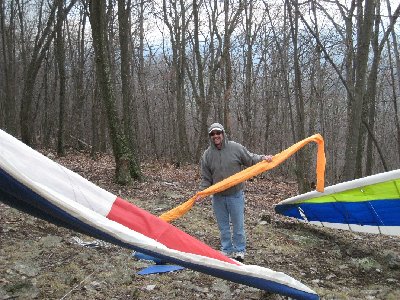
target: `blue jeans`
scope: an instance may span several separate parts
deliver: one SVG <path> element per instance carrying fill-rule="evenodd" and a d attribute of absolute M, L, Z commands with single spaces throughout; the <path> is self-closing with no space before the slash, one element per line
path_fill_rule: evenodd
<path fill-rule="evenodd" d="M 245 252 L 246 248 L 246 239 L 244 227 L 244 207 L 245 201 L 243 192 L 242 190 L 234 194 L 226 196 L 217 195 L 213 195 L 212 200 L 214 213 L 219 227 L 221 244 L 221 251 L 230 254 L 234 252 Z M 232 226 L 232 233 L 231 230 L 231 224 Z"/>

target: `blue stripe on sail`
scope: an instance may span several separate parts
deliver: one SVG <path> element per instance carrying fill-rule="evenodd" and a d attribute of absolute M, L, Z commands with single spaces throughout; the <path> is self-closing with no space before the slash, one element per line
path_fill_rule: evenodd
<path fill-rule="evenodd" d="M 308 221 L 315 221 L 333 223 L 354 224 L 359 225 L 382 226 L 400 226 L 400 199 L 388 199 L 384 200 L 349 202 L 310 203 L 288 204 L 277 205 L 275 208 L 276 212 L 286 216 L 300 219 L 304 219 L 302 215 L 305 215 Z"/>
<path fill-rule="evenodd" d="M 60 225 L 69 229 L 83 233 L 115 244 L 119 242 L 118 240 L 102 231 L 95 228 L 76 218 L 47 200 L 30 189 L 15 179 L 2 169 L 0 169 L 0 200 L 10 206 L 47 221 L 56 225 Z"/>

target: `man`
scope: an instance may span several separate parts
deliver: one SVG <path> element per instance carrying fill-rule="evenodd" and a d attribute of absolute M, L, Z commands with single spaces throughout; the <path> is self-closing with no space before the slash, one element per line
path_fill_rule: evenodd
<path fill-rule="evenodd" d="M 263 160 L 272 161 L 272 155 L 263 156 L 251 153 L 242 145 L 233 141 L 229 141 L 222 125 L 218 123 L 213 123 L 208 130 L 210 141 L 210 145 L 204 152 L 200 162 L 202 179 L 200 186 L 202 190 L 240 171 L 245 167 L 251 166 Z M 221 250 L 224 254 L 237 260 L 243 262 L 246 249 L 246 239 L 244 227 L 244 206 L 245 202 L 243 190 L 244 182 L 212 196 L 212 201 L 213 209 L 217 222 L 220 233 Z"/>

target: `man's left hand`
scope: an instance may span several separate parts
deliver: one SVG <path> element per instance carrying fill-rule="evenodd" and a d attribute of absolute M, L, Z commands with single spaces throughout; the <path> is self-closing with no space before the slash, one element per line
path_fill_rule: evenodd
<path fill-rule="evenodd" d="M 272 162 L 273 156 L 271 155 L 265 155 L 263 158 L 263 160 L 266 160 L 268 162 Z"/>

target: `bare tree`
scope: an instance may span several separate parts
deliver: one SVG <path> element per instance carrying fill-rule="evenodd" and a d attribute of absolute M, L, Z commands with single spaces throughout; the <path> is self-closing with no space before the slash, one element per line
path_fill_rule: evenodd
<path fill-rule="evenodd" d="M 208 38 L 209 42 L 207 49 L 204 45 L 202 49 L 200 39 L 203 36 L 200 29 L 201 25 L 201 19 L 199 14 L 200 6 L 198 0 L 193 0 L 193 34 L 191 34 L 191 39 L 193 46 L 193 59 L 192 68 L 190 68 L 190 64 L 187 64 L 187 74 L 191 84 L 191 87 L 194 98 L 197 105 L 199 116 L 199 132 L 195 154 L 196 159 L 200 157 L 204 145 L 207 145 L 208 137 L 203 133 L 207 132 L 209 115 L 212 107 L 215 92 L 216 78 L 216 74 L 220 67 L 220 56 L 219 54 L 221 50 L 220 45 L 216 49 L 215 38 L 217 27 L 216 11 L 215 6 L 209 6 L 210 12 L 208 16 L 208 20 L 209 34 Z"/>
<path fill-rule="evenodd" d="M 107 45 L 106 8 L 105 0 L 90 0 L 88 3 L 90 12 L 89 17 L 92 29 L 93 43 L 95 53 L 96 65 L 96 69 L 99 86 L 106 111 L 108 122 L 112 146 L 116 164 L 116 179 L 118 183 L 125 184 L 129 183 L 132 177 L 136 179 L 141 179 L 141 173 L 137 168 L 137 166 L 123 130 L 123 120 L 118 120 L 116 101 L 114 92 L 110 76 L 110 64 L 108 60 L 109 56 Z"/>
<path fill-rule="evenodd" d="M 82 4 L 79 7 L 79 22 L 76 29 L 77 35 L 75 44 L 69 43 L 70 51 L 70 58 L 72 62 L 72 81 L 73 87 L 72 108 L 73 112 L 72 119 L 72 130 L 75 134 L 75 139 L 77 147 L 80 149 L 87 147 L 90 134 L 90 132 L 85 124 L 90 122 L 85 117 L 89 112 L 93 113 L 91 109 L 88 92 L 85 88 L 85 83 L 88 83 L 91 76 L 85 76 L 85 74 L 90 74 L 90 72 L 94 73 L 93 70 L 85 70 L 85 63 L 87 62 L 85 49 L 86 45 L 86 38 L 85 34 L 86 30 L 87 15 Z M 71 32 L 68 31 L 70 41 L 71 40 Z"/>
<path fill-rule="evenodd" d="M 294 64 L 294 90 L 296 113 L 296 139 L 301 140 L 305 138 L 305 120 L 304 99 L 302 85 L 302 77 L 300 63 L 300 58 L 298 45 L 299 15 L 299 9 L 297 0 L 287 3 L 293 48 Z M 299 190 L 302 192 L 308 191 L 311 185 L 306 175 L 307 173 L 305 163 L 308 160 L 307 149 L 304 149 L 296 154 L 296 171 L 297 181 L 299 185 Z M 292 4 L 294 9 L 294 15 L 292 11 Z"/>
<path fill-rule="evenodd" d="M 138 24 L 139 28 L 138 29 L 139 44 L 138 49 L 138 62 L 137 73 L 139 93 L 138 98 L 143 106 L 144 111 L 145 115 L 145 119 L 148 130 L 142 132 L 145 134 L 148 134 L 150 142 L 151 147 L 150 148 L 151 154 L 159 158 L 159 154 L 157 150 L 156 135 L 156 130 L 154 122 L 152 120 L 153 118 L 151 112 L 151 105 L 149 97 L 148 85 L 145 67 L 145 36 L 144 32 L 145 20 L 145 1 L 140 0 L 139 6 L 138 19 L 139 17 Z"/>
<path fill-rule="evenodd" d="M 374 145 L 377 150 L 384 169 L 386 171 L 388 171 L 387 163 L 379 144 L 373 132 L 375 123 L 377 86 L 378 68 L 383 50 L 390 33 L 394 29 L 393 18 L 391 23 L 385 32 L 381 40 L 379 42 L 379 36 L 380 30 L 379 26 L 381 21 L 380 18 L 381 14 L 380 9 L 380 2 L 376 3 L 375 23 L 374 30 L 371 34 L 371 42 L 373 54 L 372 64 L 369 71 L 367 82 L 365 97 L 363 105 L 363 111 L 362 122 L 368 133 L 366 160 L 366 175 L 372 175 L 372 164 L 373 160 L 372 151 Z M 360 158 L 356 165 L 356 177 L 362 177 L 363 175 L 361 164 L 362 157 L 363 143 L 364 139 L 361 131 L 358 148 L 358 153 L 357 157 L 361 157 Z M 400 4 L 395 13 L 397 18 L 400 12 Z"/>
<path fill-rule="evenodd" d="M 63 28 L 63 24 L 64 18 L 63 13 L 64 5 L 63 1 L 58 1 L 57 6 L 57 24 L 55 29 L 56 33 L 56 41 L 55 39 L 56 47 L 56 57 L 58 69 L 59 77 L 59 105 L 58 132 L 57 155 L 65 155 L 65 131 L 66 97 L 66 81 L 65 58 L 65 52 Z"/>
<path fill-rule="evenodd" d="M 2 61 L 1 65 L 4 73 L 4 80 L 2 80 L 2 88 L 4 91 L 4 97 L 1 97 L 0 104 L 0 125 L 4 126 L 6 130 L 11 134 L 16 134 L 17 132 L 16 103 L 15 104 L 16 96 L 15 92 L 16 78 L 15 62 L 16 60 L 14 47 L 16 40 L 15 31 L 16 13 L 14 1 L 10 1 L 8 4 L 10 8 L 10 14 L 8 22 L 8 25 L 6 25 L 5 7 L 6 3 L 2 0 L 0 0 L 0 26 L 1 34 L 2 56 Z"/>
<path fill-rule="evenodd" d="M 278 60 L 281 71 L 279 80 L 282 82 L 283 89 L 282 96 L 286 99 L 289 112 L 290 125 L 292 136 L 292 140 L 296 142 L 294 115 L 291 102 L 290 101 L 290 94 L 289 71 L 289 56 L 287 47 L 289 36 L 286 32 L 287 32 L 287 28 L 286 21 L 287 23 L 286 11 L 287 5 L 285 5 L 285 13 L 283 31 L 284 36 L 281 43 L 278 36 L 278 34 L 273 26 L 271 29 L 274 39 L 274 44 L 277 48 L 277 52 Z M 266 3 L 266 9 L 269 20 L 271 24 L 273 23 L 269 7 Z"/>
<path fill-rule="evenodd" d="M 357 149 L 359 144 L 359 140 L 361 128 L 363 102 L 365 94 L 369 48 L 373 23 L 374 9 L 375 8 L 374 1 L 370 0 L 365 0 L 365 7 L 363 13 L 361 6 L 358 10 L 359 31 L 355 61 L 356 69 L 356 76 L 354 93 L 354 97 L 350 104 L 350 118 L 348 121 L 348 130 L 345 155 L 345 167 L 343 171 L 343 178 L 349 180 L 355 178 L 357 161 L 361 159 L 361 157 L 357 155 Z"/>
<path fill-rule="evenodd" d="M 244 89 L 244 103 L 243 107 L 244 113 L 244 130 L 247 134 L 244 135 L 244 145 L 249 146 L 251 142 L 254 138 L 253 130 L 252 129 L 254 125 L 255 108 L 252 90 L 253 86 L 253 65 L 254 61 L 253 56 L 253 49 L 258 30 L 257 29 L 260 25 L 260 24 L 254 28 L 253 19 L 253 9 L 254 1 L 244 1 L 245 25 L 245 46 L 246 48 L 244 68 L 245 68 Z"/>
<path fill-rule="evenodd" d="M 186 64 L 186 27 L 187 29 L 186 8 L 184 0 L 175 1 L 171 1 L 167 7 L 167 1 L 163 0 L 163 9 L 164 21 L 169 30 L 170 40 L 172 48 L 172 64 L 175 88 L 174 90 L 177 110 L 176 113 L 176 121 L 177 141 L 175 149 L 176 157 L 178 166 L 182 162 L 188 161 L 190 156 L 188 144 L 186 117 L 185 90 L 184 84 Z"/>
<path fill-rule="evenodd" d="M 43 60 L 55 36 L 56 32 L 53 27 L 54 25 L 56 12 L 58 5 L 58 1 L 62 0 L 57 0 L 49 7 L 50 11 L 46 23 L 43 30 L 38 30 L 33 51 L 29 63 L 26 64 L 27 67 L 25 71 L 24 79 L 24 87 L 21 100 L 21 114 L 20 119 L 21 135 L 22 141 L 29 145 L 32 145 L 35 127 L 34 124 L 35 115 L 32 106 L 34 95 L 34 88 L 36 79 Z M 70 10 L 75 5 L 76 0 L 72 0 L 62 13 L 62 18 L 57 19 L 57 22 L 62 22 Z M 43 14 L 43 5 L 39 13 Z M 21 28 L 23 22 L 21 19 Z M 59 26 L 57 23 L 55 27 Z"/>
<path fill-rule="evenodd" d="M 41 33 L 39 30 L 35 39 L 35 43 L 29 64 L 24 64 L 26 67 L 24 78 L 25 76 L 23 95 L 21 99 L 21 113 L 20 117 L 21 137 L 23 142 L 32 146 L 34 133 L 34 114 L 32 110 L 32 105 L 34 96 L 33 93 L 36 79 L 39 69 L 47 51 L 48 51 L 51 43 L 54 37 L 55 32 L 52 28 L 54 22 L 57 5 L 53 4 L 50 8 L 49 16 L 45 27 Z M 20 27 L 24 28 L 22 19 L 20 17 Z M 40 15 L 42 12 L 43 6 L 41 6 Z M 20 9 L 20 14 L 22 14 L 22 9 Z"/>
<path fill-rule="evenodd" d="M 138 173 L 138 177 L 142 177 L 138 159 L 137 143 L 135 139 L 138 128 L 134 126 L 133 118 L 138 118 L 133 114 L 137 112 L 132 110 L 133 95 L 131 87 L 132 82 L 131 75 L 131 52 L 129 48 L 130 42 L 130 26 L 129 18 L 131 5 L 131 1 L 129 0 L 125 4 L 125 0 L 118 0 L 118 9 L 119 31 L 119 37 L 121 52 L 121 79 L 122 87 L 124 132 L 129 142 L 130 148 L 133 152 L 131 162 L 136 173 Z"/>
<path fill-rule="evenodd" d="M 231 130 L 231 121 L 230 104 L 232 92 L 233 78 L 231 55 L 231 41 L 232 35 L 240 19 L 241 14 L 244 8 L 243 1 L 241 0 L 238 3 L 238 8 L 231 8 L 231 0 L 224 0 L 224 24 L 223 45 L 223 49 L 221 55 L 221 62 L 223 74 L 224 82 L 225 83 L 223 99 L 224 123 L 225 129 L 229 134 Z"/>
<path fill-rule="evenodd" d="M 396 31 L 392 29 L 391 34 L 395 64 L 396 67 L 397 79 L 394 73 L 394 68 L 392 64 L 392 60 L 390 47 L 388 41 L 388 49 L 390 68 L 390 72 L 392 84 L 392 96 L 394 112 L 394 122 L 396 127 L 397 135 L 397 147 L 398 145 L 397 151 L 399 160 L 400 162 L 400 129 L 399 110 L 397 102 L 398 96 L 400 92 L 400 56 L 399 49 L 395 32 Z M 397 17 L 392 15 L 390 1 L 386 0 L 388 9 L 390 24 L 394 29 L 394 23 Z"/>

